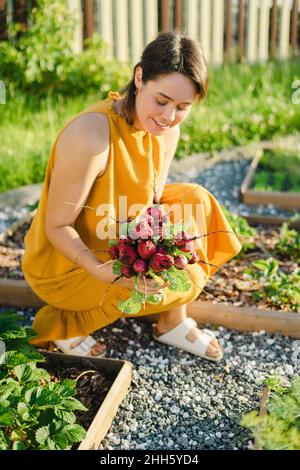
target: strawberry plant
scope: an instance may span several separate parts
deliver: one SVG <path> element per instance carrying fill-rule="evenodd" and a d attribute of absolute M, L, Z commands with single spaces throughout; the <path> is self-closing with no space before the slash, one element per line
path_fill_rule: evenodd
<path fill-rule="evenodd" d="M 298 263 L 300 262 L 300 234 L 296 230 L 290 229 L 288 223 L 283 223 L 280 230 L 280 238 L 274 248 L 276 253 L 286 256 Z"/>
<path fill-rule="evenodd" d="M 270 397 L 267 406 L 268 413 L 260 417 L 256 411 L 252 411 L 243 417 L 241 425 L 251 430 L 259 445 L 264 450 L 300 450 L 300 376 L 296 375 L 293 379 L 291 384 L 284 383 L 282 378 L 274 376 L 269 377 L 265 382 L 270 391 Z"/>
<path fill-rule="evenodd" d="M 287 274 L 279 270 L 279 264 L 277 260 L 271 257 L 266 260 L 261 259 L 254 261 L 250 264 L 254 267 L 245 269 L 244 274 L 246 276 L 257 281 L 257 290 L 252 293 L 255 299 L 265 299 L 271 306 L 279 308 L 287 307 L 296 312 L 299 311 L 300 303 L 300 268 L 296 268 L 293 272 Z"/>
<path fill-rule="evenodd" d="M 250 226 L 245 218 L 231 212 L 224 206 L 221 206 L 223 212 L 234 232 L 240 237 L 244 238 L 248 238 L 250 240 L 242 242 L 242 248 L 240 252 L 236 257 L 240 257 L 241 255 L 246 253 L 249 251 L 253 250 L 256 246 L 254 242 L 257 233 L 256 229 Z"/>
<path fill-rule="evenodd" d="M 0 380 L 0 450 L 54 450 L 71 449 L 72 445 L 82 440 L 85 436 L 85 430 L 76 423 L 75 411 L 84 411 L 88 410 L 75 398 L 76 392 L 76 382 L 72 380 L 64 380 L 52 379 L 46 370 L 37 366 L 37 362 L 44 362 L 45 358 L 28 343 L 29 339 L 35 336 L 34 331 L 28 328 L 18 327 L 15 316 L 9 315 L 0 315 L 0 340 L 5 343 L 6 351 L 1 357 Z"/>

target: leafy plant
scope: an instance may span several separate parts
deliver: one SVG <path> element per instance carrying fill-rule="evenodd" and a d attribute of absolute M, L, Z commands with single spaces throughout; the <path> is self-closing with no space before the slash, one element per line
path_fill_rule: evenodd
<path fill-rule="evenodd" d="M 255 299 L 266 299 L 270 305 L 279 308 L 288 307 L 293 311 L 298 312 L 300 305 L 300 268 L 296 268 L 290 275 L 278 270 L 279 264 L 277 260 L 271 257 L 266 260 L 261 259 L 252 262 L 251 264 L 254 268 L 248 268 L 244 270 L 244 274 L 250 278 L 258 280 L 258 289 L 252 293 Z"/>
<path fill-rule="evenodd" d="M 300 376 L 295 375 L 290 385 L 285 385 L 280 377 L 270 377 L 266 382 L 271 392 L 269 401 L 267 406 L 268 414 L 260 417 L 256 411 L 252 411 L 242 418 L 241 425 L 251 430 L 253 434 L 258 441 L 261 448 L 265 450 L 300 450 Z"/>
<path fill-rule="evenodd" d="M 280 239 L 276 244 L 274 248 L 276 253 L 286 256 L 298 263 L 300 262 L 300 235 L 298 231 L 289 228 L 289 224 L 290 223 L 286 222 L 282 224 L 280 231 Z"/>
<path fill-rule="evenodd" d="M 28 340 L 36 335 L 31 329 L 19 327 L 17 323 L 18 317 L 8 314 L 0 314 L 0 340 L 5 341 L 6 351 L 1 357 L 0 382 L 0 450 L 55 450 L 70 449 L 74 443 L 81 441 L 85 436 L 86 432 L 76 421 L 75 411 L 87 411 L 86 407 L 75 398 L 76 392 L 76 383 L 72 380 L 52 380 L 48 372 L 41 367 L 37 367 L 37 363 L 46 361 L 44 356 L 37 352 L 34 347 L 29 344 Z"/>
<path fill-rule="evenodd" d="M 285 151 L 280 149 L 265 149 L 259 162 L 257 170 L 254 176 L 253 189 L 257 190 L 272 191 L 300 191 L 300 160 L 298 152 Z"/>
<path fill-rule="evenodd" d="M 249 251 L 254 249 L 256 246 L 254 242 L 254 238 L 256 237 L 257 233 L 256 229 L 250 226 L 245 218 L 229 211 L 226 207 L 222 205 L 221 207 L 224 214 L 233 230 L 240 239 L 242 245 L 242 249 L 238 255 L 236 255 L 236 258 Z M 244 236 L 245 240 L 242 240 Z M 250 239 L 253 238 L 253 241 Z"/>

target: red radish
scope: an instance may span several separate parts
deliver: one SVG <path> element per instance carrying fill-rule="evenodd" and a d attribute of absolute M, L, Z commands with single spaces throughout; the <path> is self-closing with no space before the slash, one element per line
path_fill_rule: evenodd
<path fill-rule="evenodd" d="M 188 262 L 188 261 L 185 255 L 182 254 L 178 254 L 180 255 L 174 257 L 174 266 L 179 269 L 183 269 L 187 266 Z"/>
<path fill-rule="evenodd" d="M 112 245 L 114 246 L 110 247 L 109 252 L 109 256 L 112 258 L 110 259 L 114 259 L 114 260 L 119 258 L 119 247 L 116 245 Z"/>
<path fill-rule="evenodd" d="M 121 272 L 123 276 L 127 278 L 131 278 L 132 277 L 134 273 L 133 269 L 129 266 L 126 266 L 124 264 L 121 268 Z"/>
<path fill-rule="evenodd" d="M 154 193 L 153 200 L 153 204 L 159 204 L 159 199 L 157 193 Z"/>
<path fill-rule="evenodd" d="M 174 260 L 172 256 L 168 255 L 164 255 L 160 253 L 157 253 L 152 256 L 150 263 L 150 266 L 153 270 L 155 272 L 159 272 L 170 267 L 174 264 Z"/>
<path fill-rule="evenodd" d="M 139 259 L 134 262 L 133 267 L 134 271 L 138 273 L 145 273 L 148 269 L 148 265 L 145 260 Z"/>
<path fill-rule="evenodd" d="M 151 215 L 154 219 L 159 220 L 160 220 L 165 213 L 164 209 L 162 205 L 155 205 L 150 207 L 149 207 L 146 212 L 147 214 Z"/>
<path fill-rule="evenodd" d="M 132 265 L 135 260 L 136 260 L 137 256 L 137 254 L 133 247 L 124 245 L 125 246 L 121 246 L 119 250 L 119 258 L 122 263 L 126 265 Z"/>
<path fill-rule="evenodd" d="M 181 250 L 185 252 L 192 252 L 194 249 L 194 242 L 192 241 L 185 241 L 187 242 L 183 242 L 185 243 L 181 245 L 178 245 Z"/>
<path fill-rule="evenodd" d="M 168 252 L 166 248 L 167 247 L 160 246 L 156 248 L 156 252 L 162 254 L 166 255 L 167 253 L 168 255 Z"/>
<path fill-rule="evenodd" d="M 193 252 L 191 257 L 189 261 L 187 262 L 190 264 L 194 264 L 198 262 L 199 262 L 200 258 L 197 252 L 195 252 L 197 251 Z"/>
<path fill-rule="evenodd" d="M 148 239 L 152 237 L 153 233 L 153 232 L 149 224 L 144 221 L 140 221 L 133 229 L 131 229 L 129 234 L 131 238 L 135 239 L 135 240 L 139 238 L 142 239 Z"/>
<path fill-rule="evenodd" d="M 122 238 L 122 236 L 119 242 L 119 245 L 122 246 L 128 245 L 133 246 L 135 242 L 131 238 L 127 237 Z"/>
<path fill-rule="evenodd" d="M 156 247 L 152 240 L 142 240 L 138 245 L 138 246 L 137 250 L 142 259 L 146 259 L 144 260 L 151 258 L 156 252 Z"/>

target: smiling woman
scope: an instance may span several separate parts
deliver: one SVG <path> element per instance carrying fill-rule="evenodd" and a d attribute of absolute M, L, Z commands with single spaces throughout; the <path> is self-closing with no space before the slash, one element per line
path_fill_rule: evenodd
<path fill-rule="evenodd" d="M 112 271 L 113 262 L 108 253 L 112 226 L 119 224 L 111 217 L 112 212 L 118 220 L 124 220 L 121 201 L 125 200 L 129 209 L 136 205 L 146 208 L 158 199 L 162 205 L 179 205 L 183 213 L 187 205 L 191 210 L 192 232 L 205 237 L 197 248 L 200 261 L 189 265 L 189 273 L 193 283 L 187 292 L 172 291 L 164 285 L 157 288 L 154 280 L 146 278 L 138 279 L 138 287 L 152 293 L 163 290 L 164 298 L 160 304 L 149 304 L 136 316 L 161 313 L 154 338 L 164 342 L 165 333 L 172 329 L 172 344 L 187 350 L 207 359 L 218 360 L 223 356 L 213 332 L 202 331 L 187 322 L 186 305 L 197 298 L 208 279 L 220 266 L 238 253 L 241 247 L 214 196 L 204 187 L 186 183 L 165 184 L 171 161 L 175 154 L 180 133 L 179 125 L 189 114 L 193 103 L 201 101 L 206 96 L 208 85 L 208 71 L 201 47 L 198 43 L 175 32 L 159 34 L 145 49 L 139 63 L 135 66 L 133 78 L 122 92 L 110 91 L 107 98 L 88 107 L 64 126 L 54 143 L 48 163 L 41 197 L 35 217 L 25 239 L 25 251 L 22 263 L 25 278 L 39 297 L 47 303 L 37 314 L 32 326 L 38 335 L 31 343 L 45 347 L 54 344 L 66 353 L 102 356 L 105 352 L 105 345 L 95 342 L 90 334 L 124 316 L 117 307 L 118 301 L 127 298 L 134 285 L 134 277 L 120 277 Z M 106 236 L 102 237 L 104 225 L 107 229 Z M 102 206 L 107 208 L 107 214 L 101 211 Z"/>

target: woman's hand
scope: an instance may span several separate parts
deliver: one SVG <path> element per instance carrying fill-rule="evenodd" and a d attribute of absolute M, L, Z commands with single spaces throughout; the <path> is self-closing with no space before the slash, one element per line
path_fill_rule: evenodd
<path fill-rule="evenodd" d="M 154 294 L 161 293 L 162 289 L 169 286 L 170 284 L 161 280 L 161 284 L 154 280 L 155 279 L 144 277 L 144 279 L 140 273 L 138 276 L 138 280 L 136 289 L 140 292 L 145 293 L 145 284 L 146 288 L 147 294 Z M 110 284 L 117 279 L 118 275 L 114 274 L 112 269 L 114 261 L 112 260 L 107 262 L 102 265 L 98 265 L 97 272 L 97 278 L 102 282 Z M 123 276 L 114 283 L 122 286 L 130 289 L 130 290 L 134 289 L 135 277 L 127 278 Z"/>

